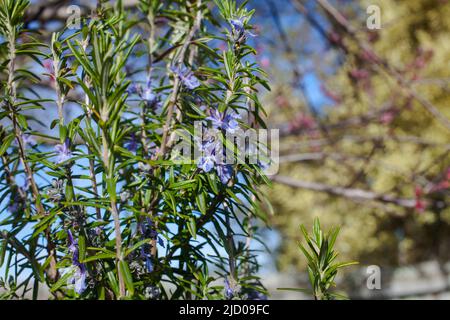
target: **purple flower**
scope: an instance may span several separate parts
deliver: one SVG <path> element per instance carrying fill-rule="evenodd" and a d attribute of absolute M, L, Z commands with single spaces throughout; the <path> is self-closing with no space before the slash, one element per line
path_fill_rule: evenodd
<path fill-rule="evenodd" d="M 207 130 L 203 136 L 202 139 L 200 139 L 196 137 L 197 141 L 197 145 L 200 151 L 204 154 L 214 154 L 220 150 L 220 146 L 216 131 L 215 133 L 214 130 Z"/>
<path fill-rule="evenodd" d="M 149 76 L 145 88 L 140 90 L 140 96 L 147 104 L 147 105 L 151 107 L 158 106 L 159 101 L 158 98 L 153 92 L 151 85 L 151 80 Z"/>
<path fill-rule="evenodd" d="M 27 180 L 24 186 L 20 186 L 13 196 L 12 195 L 10 199 L 10 203 L 7 208 L 8 212 L 9 212 L 13 214 L 17 212 L 24 204 L 24 200 L 21 195 L 22 194 L 26 194 L 26 192 L 29 186 L 28 184 L 28 180 Z"/>
<path fill-rule="evenodd" d="M 10 204 L 9 204 L 7 209 L 8 211 L 9 212 L 13 214 L 17 212 L 19 208 L 19 202 L 15 201 Z"/>
<path fill-rule="evenodd" d="M 231 18 L 230 23 L 232 27 L 236 32 L 241 33 L 245 32 L 244 24 L 242 18 L 238 19 L 232 19 Z"/>
<path fill-rule="evenodd" d="M 206 130 L 201 138 L 196 138 L 198 147 L 202 154 L 197 161 L 197 167 L 207 173 L 208 172 L 215 168 L 218 176 L 223 184 L 226 184 L 232 178 L 233 168 L 224 161 L 226 158 L 226 154 L 225 154 L 221 139 L 218 138 L 217 133 L 218 128 L 224 128 L 229 131 L 234 131 L 235 127 L 231 122 L 235 122 L 234 117 L 229 117 L 214 110 L 210 113 L 214 116 L 208 118 L 213 122 L 214 129 L 210 129 Z"/>
<path fill-rule="evenodd" d="M 220 153 L 221 151 L 220 141 L 218 139 L 214 130 L 206 130 L 203 136 L 197 140 L 197 145 L 199 150 L 202 154 L 202 156 L 198 158 L 197 163 L 197 167 L 205 172 L 210 172 L 214 167 L 216 162 L 218 162 L 216 155 Z"/>
<path fill-rule="evenodd" d="M 223 114 L 218 111 L 214 109 L 211 109 L 210 112 L 210 116 L 205 119 L 212 121 L 211 122 L 213 127 L 217 129 L 218 129 L 222 128 L 223 124 Z"/>
<path fill-rule="evenodd" d="M 146 258 L 146 268 L 149 273 L 150 273 L 154 271 L 153 264 L 150 257 L 148 255 Z"/>
<path fill-rule="evenodd" d="M 22 138 L 24 145 L 25 148 L 28 146 L 26 145 L 35 146 L 37 143 L 34 137 L 28 134 L 24 134 L 23 133 Z"/>
<path fill-rule="evenodd" d="M 243 17 L 239 17 L 241 18 L 231 19 L 229 20 L 230 24 L 232 27 L 232 32 L 233 40 L 238 44 L 246 43 L 245 42 L 248 36 L 255 36 L 254 34 L 245 29 L 245 27 Z"/>
<path fill-rule="evenodd" d="M 132 84 L 127 91 L 131 94 L 138 94 L 141 99 L 144 100 L 147 105 L 148 106 L 154 108 L 160 108 L 161 104 L 157 95 L 153 93 L 153 90 L 151 85 L 151 81 L 150 76 L 147 81 L 146 86 L 143 88 L 141 85 L 137 84 Z"/>
<path fill-rule="evenodd" d="M 209 172 L 214 168 L 215 162 L 215 157 L 212 155 L 206 155 L 208 156 L 204 156 L 200 157 L 197 163 L 197 167 L 201 169 L 205 172 Z"/>
<path fill-rule="evenodd" d="M 215 135 L 216 132 L 211 132 L 214 130 L 207 130 L 206 134 L 202 138 L 199 142 L 197 142 L 199 149 L 202 153 L 202 156 L 198 158 L 197 163 L 197 167 L 205 172 L 210 172 L 214 167 L 220 180 L 224 184 L 228 183 L 228 182 L 232 177 L 233 170 L 231 166 L 223 162 L 225 155 L 221 141 Z M 229 131 L 228 123 L 226 124 L 219 119 L 213 118 L 215 125 L 227 128 Z"/>
<path fill-rule="evenodd" d="M 127 92 L 130 94 L 138 94 L 139 92 L 139 90 L 140 86 L 135 84 L 136 83 L 134 83 L 130 85 L 126 91 Z"/>
<path fill-rule="evenodd" d="M 150 249 L 148 244 L 141 246 L 141 257 L 145 262 L 145 267 L 148 273 L 150 273 L 154 271 L 153 263 L 152 262 L 150 252 L 149 254 Z"/>
<path fill-rule="evenodd" d="M 125 148 L 131 152 L 136 152 L 138 147 L 138 141 L 136 136 L 134 132 L 133 134 L 132 132 L 130 140 L 126 143 Z"/>
<path fill-rule="evenodd" d="M 69 250 L 72 254 L 72 267 L 76 270 L 72 276 L 69 280 L 70 284 L 74 285 L 74 289 L 77 294 L 83 293 L 86 288 L 86 269 L 85 265 L 79 262 L 79 254 L 78 241 L 74 240 L 73 236 L 70 230 L 68 230 Z"/>
<path fill-rule="evenodd" d="M 227 184 L 228 182 L 232 177 L 233 170 L 231 166 L 230 165 L 222 164 L 218 164 L 216 167 L 216 171 L 218 176 L 219 176 L 220 181 L 224 184 Z"/>
<path fill-rule="evenodd" d="M 95 226 L 94 232 L 96 236 L 100 236 L 102 234 L 103 230 L 102 226 L 97 226 L 96 228 Z"/>
<path fill-rule="evenodd" d="M 231 276 L 227 276 L 224 281 L 225 285 L 224 290 L 224 294 L 225 298 L 230 300 L 234 298 L 239 297 L 241 294 L 241 288 L 239 284 L 236 279 L 235 279 Z"/>
<path fill-rule="evenodd" d="M 156 101 L 157 97 L 156 96 L 152 91 L 152 89 L 147 87 L 148 88 L 145 88 L 143 92 L 142 97 L 149 105 L 153 105 Z"/>
<path fill-rule="evenodd" d="M 196 77 L 192 75 L 188 75 L 188 76 L 183 77 L 182 80 L 184 84 L 188 89 L 192 90 L 200 86 L 200 82 L 199 81 Z"/>
<path fill-rule="evenodd" d="M 180 79 L 184 86 L 191 90 L 195 89 L 201 85 L 199 79 L 193 74 L 194 73 L 185 66 L 180 67 L 182 68 L 176 67 L 172 67 L 171 69 Z"/>
<path fill-rule="evenodd" d="M 206 119 L 211 121 L 213 128 L 218 129 L 222 129 L 226 131 L 226 132 L 233 133 L 239 128 L 239 123 L 236 121 L 241 117 L 236 113 L 232 112 L 226 113 L 222 113 L 214 109 L 210 109 L 210 116 L 206 118 Z"/>
<path fill-rule="evenodd" d="M 228 279 L 226 279 L 224 280 L 225 286 L 224 294 L 226 299 L 231 300 L 235 295 L 234 289 L 231 287 L 229 282 Z"/>
<path fill-rule="evenodd" d="M 157 240 L 160 245 L 164 248 L 164 242 L 159 236 L 157 231 L 153 227 L 153 222 L 148 217 L 145 221 L 139 224 L 139 229 L 142 235 L 142 239 L 148 239 Z M 150 273 L 154 271 L 154 268 L 151 255 L 150 253 L 151 249 L 151 245 L 147 243 L 141 246 L 140 253 L 140 258 L 144 261 L 146 270 Z"/>
<path fill-rule="evenodd" d="M 146 221 L 140 223 L 140 231 L 144 238 L 151 238 L 153 239 L 157 237 L 158 233 L 154 230 L 152 221 L 150 218 L 146 218 Z"/>
<path fill-rule="evenodd" d="M 66 232 L 68 233 L 69 247 L 68 247 L 70 252 L 74 255 L 76 255 L 76 258 L 75 256 L 72 258 L 78 260 L 78 252 L 77 243 L 74 239 L 71 231 L 69 230 Z"/>
<path fill-rule="evenodd" d="M 228 113 L 230 114 L 225 115 L 224 120 L 224 125 L 223 129 L 231 133 L 234 133 L 235 130 L 238 129 L 239 125 L 239 123 L 235 120 L 240 118 L 241 117 L 237 114 L 233 113 Z"/>
<path fill-rule="evenodd" d="M 67 138 L 63 144 L 57 144 L 55 147 L 56 153 L 57 151 L 57 156 L 56 163 L 61 163 L 66 161 L 72 157 L 72 153 L 70 149 L 70 140 Z"/>
<path fill-rule="evenodd" d="M 69 247 L 68 246 L 69 251 L 72 253 L 72 264 L 77 266 L 80 265 L 79 260 L 79 254 L 78 245 L 78 241 L 74 240 L 72 233 L 69 229 L 68 231 Z"/>
<path fill-rule="evenodd" d="M 74 285 L 74 289 L 77 294 L 82 294 L 86 289 L 87 288 L 86 283 L 86 270 L 84 265 L 80 265 L 82 266 L 77 267 L 75 272 L 70 280 L 70 283 Z"/>

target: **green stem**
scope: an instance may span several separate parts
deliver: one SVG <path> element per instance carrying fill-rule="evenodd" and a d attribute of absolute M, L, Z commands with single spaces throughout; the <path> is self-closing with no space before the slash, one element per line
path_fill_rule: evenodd
<path fill-rule="evenodd" d="M 22 135 L 23 133 L 19 125 L 16 115 L 15 105 L 17 98 L 17 92 L 15 78 L 14 76 L 15 72 L 16 46 L 15 45 L 16 40 L 15 33 L 15 29 L 9 20 L 8 27 L 8 42 L 9 56 L 8 71 L 7 90 L 12 101 L 7 103 L 11 118 L 14 132 L 17 143 L 18 144 L 19 158 L 23 166 L 29 183 L 31 188 L 36 208 L 39 215 L 45 215 L 45 210 L 41 202 L 39 190 L 34 179 L 33 172 L 26 158 L 25 146 Z M 50 262 L 48 271 L 48 275 L 52 283 L 58 279 L 59 275 L 56 265 L 56 257 L 55 246 L 51 238 L 50 227 L 45 230 L 45 235 L 47 243 L 47 251 L 50 258 Z"/>
<path fill-rule="evenodd" d="M 123 259 L 122 250 L 122 237 L 120 227 L 120 219 L 116 201 L 116 188 L 114 178 L 114 158 L 112 153 L 112 149 L 109 142 L 107 138 L 106 132 L 107 128 L 102 128 L 103 157 L 104 166 L 107 173 L 107 181 L 108 191 L 110 198 L 110 207 L 114 222 L 115 237 L 116 249 L 116 263 L 119 282 L 119 299 L 123 298 L 126 294 L 125 289 L 125 283 L 119 265 Z"/>

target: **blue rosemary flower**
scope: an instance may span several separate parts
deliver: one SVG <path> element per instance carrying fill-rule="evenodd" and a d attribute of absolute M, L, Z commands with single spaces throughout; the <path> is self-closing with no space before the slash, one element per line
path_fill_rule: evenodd
<path fill-rule="evenodd" d="M 57 151 L 57 156 L 56 163 L 61 163 L 66 161 L 72 158 L 72 153 L 70 149 L 70 141 L 68 137 L 63 144 L 57 144 L 55 147 L 56 153 Z"/>
<path fill-rule="evenodd" d="M 150 273 L 154 271 L 153 264 L 151 258 L 150 251 L 150 247 L 147 243 L 147 245 L 143 245 L 141 248 L 141 257 L 145 262 L 145 266 L 148 273 Z"/>
<path fill-rule="evenodd" d="M 199 150 L 204 154 L 214 154 L 219 151 L 220 145 L 218 144 L 219 140 L 217 134 L 217 132 L 213 130 L 207 129 L 201 138 L 197 137 L 196 138 L 196 142 Z"/>
<path fill-rule="evenodd" d="M 214 168 L 215 164 L 215 159 L 214 155 L 206 155 L 201 157 L 200 157 L 197 162 L 197 167 L 201 169 L 205 172 L 209 172 Z"/>
<path fill-rule="evenodd" d="M 153 92 L 150 81 L 148 81 L 147 84 L 142 93 L 142 97 L 144 101 L 146 101 L 149 106 L 154 106 L 156 103 L 157 105 L 158 100 L 157 96 Z"/>
<path fill-rule="evenodd" d="M 86 269 L 84 264 L 83 264 L 76 268 L 75 272 L 70 280 L 71 284 L 74 285 L 74 289 L 77 294 L 82 294 L 86 289 L 87 288 L 86 283 Z"/>
<path fill-rule="evenodd" d="M 147 234 L 149 238 L 156 240 L 160 246 L 165 247 L 165 246 L 164 242 L 162 238 L 153 226 L 153 223 L 151 219 L 147 217 L 146 221 L 147 229 L 146 234 Z"/>
<path fill-rule="evenodd" d="M 28 182 L 26 182 L 24 186 L 20 186 L 13 195 L 11 195 L 10 199 L 10 203 L 7 208 L 7 211 L 11 213 L 12 214 L 16 213 L 23 208 L 26 199 L 23 198 L 22 195 L 26 195 L 26 192 L 28 188 Z"/>
<path fill-rule="evenodd" d="M 140 223 L 138 227 L 143 239 L 157 240 L 158 244 L 164 247 L 164 243 L 162 239 L 156 230 L 154 230 L 153 223 L 149 217 L 144 222 Z M 154 270 L 151 253 L 151 245 L 147 243 L 141 246 L 140 253 L 140 258 L 144 261 L 145 267 L 148 273 L 150 273 Z"/>
<path fill-rule="evenodd" d="M 217 160 L 216 155 L 219 151 L 218 139 L 214 130 L 206 130 L 201 138 L 196 136 L 197 141 L 196 141 L 198 149 L 201 152 L 202 156 L 198 158 L 197 163 L 197 167 L 205 172 L 210 172 L 214 167 Z"/>
<path fill-rule="evenodd" d="M 199 80 L 194 74 L 194 73 L 185 66 L 180 67 L 172 67 L 171 69 L 177 77 L 179 77 L 183 85 L 187 88 L 191 90 L 193 90 L 201 85 L 200 81 Z"/>
<path fill-rule="evenodd" d="M 139 84 L 132 84 L 127 91 L 131 94 L 136 94 L 145 102 L 147 106 L 156 110 L 157 109 L 161 107 L 161 103 L 159 98 L 153 91 L 151 84 L 151 79 L 152 78 L 148 77 L 145 87 L 143 87 Z"/>
<path fill-rule="evenodd" d="M 225 286 L 224 290 L 224 294 L 225 298 L 229 300 L 233 299 L 236 294 L 235 289 L 234 291 L 234 286 L 230 285 L 230 283 L 228 279 L 226 278 L 224 281 Z"/>
<path fill-rule="evenodd" d="M 239 19 L 232 19 L 231 18 L 230 23 L 234 31 L 238 33 L 243 33 L 245 32 L 244 23 L 242 18 L 237 18 Z"/>
<path fill-rule="evenodd" d="M 74 289 L 77 294 L 82 294 L 85 290 L 87 288 L 86 283 L 86 273 L 87 273 L 85 265 L 79 262 L 79 254 L 78 241 L 74 240 L 73 236 L 70 230 L 68 230 L 69 250 L 72 254 L 72 269 L 74 270 L 72 275 L 68 282 L 69 284 L 74 285 Z"/>
<path fill-rule="evenodd" d="M 16 195 L 9 205 L 8 206 L 7 210 L 9 210 L 7 211 L 13 214 L 16 213 L 19 209 L 19 203 L 21 202 L 17 201 L 21 198 Z"/>
<path fill-rule="evenodd" d="M 222 129 L 229 133 L 233 133 L 239 128 L 239 124 L 237 120 L 238 119 L 240 118 L 239 114 L 238 114 L 234 112 L 225 112 L 223 113 L 211 108 L 210 112 L 210 116 L 206 118 L 206 119 L 211 121 L 213 128 L 218 129 Z"/>
<path fill-rule="evenodd" d="M 136 84 L 137 83 L 132 83 L 128 88 L 126 91 L 128 94 L 138 94 L 139 92 L 140 85 Z"/>
<path fill-rule="evenodd" d="M 136 133 L 132 133 L 129 141 L 125 144 L 125 148 L 131 152 L 136 152 L 138 148 L 138 140 L 135 134 Z"/>
<path fill-rule="evenodd" d="M 34 137 L 28 134 L 24 134 L 23 133 L 22 138 L 24 145 L 25 149 L 28 145 L 32 146 L 35 146 L 37 143 Z"/>
<path fill-rule="evenodd" d="M 72 254 L 72 264 L 77 266 L 80 264 L 79 261 L 79 257 L 78 242 L 74 239 L 71 231 L 69 230 L 67 231 L 68 235 L 69 245 L 68 249 Z"/>
<path fill-rule="evenodd" d="M 197 167 L 207 173 L 215 168 L 220 181 L 225 185 L 232 177 L 233 170 L 231 165 L 227 164 L 223 161 L 226 157 L 221 141 L 217 136 L 218 127 L 223 128 L 229 132 L 234 131 L 235 127 L 232 122 L 235 122 L 234 118 L 226 116 L 215 111 L 213 111 L 210 120 L 213 121 L 214 130 L 207 130 L 201 139 L 198 139 L 197 143 L 198 147 L 202 154 L 197 161 Z M 236 127 L 238 125 L 236 121 Z"/>
<path fill-rule="evenodd" d="M 254 37 L 255 35 L 247 30 L 245 28 L 244 18 L 242 17 L 238 17 L 240 18 L 230 19 L 229 22 L 232 28 L 232 38 L 233 40 L 238 46 L 246 42 L 248 36 L 250 36 Z"/>
<path fill-rule="evenodd" d="M 217 176 L 218 174 L 220 180 L 223 184 L 227 184 L 230 179 L 232 178 L 233 169 L 232 169 L 231 165 L 223 164 L 218 164 L 217 163 L 216 168 Z"/>

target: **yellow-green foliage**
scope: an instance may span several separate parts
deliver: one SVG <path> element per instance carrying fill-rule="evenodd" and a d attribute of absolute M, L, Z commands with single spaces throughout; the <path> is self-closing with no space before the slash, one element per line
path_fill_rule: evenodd
<path fill-rule="evenodd" d="M 393 193 L 404 198 L 414 198 L 414 188 L 418 185 L 426 187 L 450 167 L 448 152 L 450 141 L 449 131 L 416 101 L 408 99 L 393 79 L 376 69 L 372 69 L 371 90 L 365 90 L 363 85 L 355 83 L 349 76 L 349 71 L 358 68 L 370 69 L 370 65 L 361 61 L 349 54 L 334 78 L 326 80 L 327 87 L 343 96 L 343 102 L 330 110 L 328 124 L 378 110 L 390 102 L 401 111 L 389 125 L 374 121 L 367 125 L 331 131 L 336 143 L 319 148 L 322 152 L 338 154 L 323 161 L 305 162 L 281 166 L 280 174 L 304 180 L 375 191 L 379 193 Z M 280 267 L 286 267 L 293 264 L 304 268 L 304 262 L 298 250 L 297 244 L 300 239 L 299 225 L 303 223 L 310 226 L 314 217 L 318 216 L 325 226 L 339 225 L 343 228 L 336 248 L 345 259 L 358 260 L 363 263 L 392 265 L 414 262 L 435 257 L 448 258 L 450 254 L 450 208 L 428 207 L 424 212 L 373 202 L 357 202 L 312 191 L 291 188 L 276 183 L 270 194 L 275 210 L 273 222 L 284 234 L 279 259 Z M 379 32 L 379 39 L 372 44 L 376 52 L 402 73 L 415 60 L 419 49 L 432 51 L 432 57 L 422 70 L 417 70 L 418 78 L 408 86 L 433 103 L 443 116 L 450 118 L 450 5 L 448 1 L 431 0 L 379 1 L 360 1 L 364 12 L 367 5 L 378 4 L 381 8 L 382 28 Z M 290 153 L 312 152 L 307 148 L 288 148 Z M 351 48 L 354 55 L 358 53 L 356 45 L 347 39 L 345 43 Z M 381 144 L 374 149 L 374 143 L 369 137 L 383 138 Z M 407 79 L 411 79 L 413 70 L 401 74 Z M 365 23 L 360 20 L 359 30 L 364 32 Z M 308 139 L 302 136 L 293 140 L 297 142 Z M 372 151 L 373 155 L 369 161 L 365 159 Z M 283 139 L 282 148 L 289 140 Z M 359 172 L 359 179 L 353 180 Z M 443 197 L 441 193 L 433 197 Z"/>

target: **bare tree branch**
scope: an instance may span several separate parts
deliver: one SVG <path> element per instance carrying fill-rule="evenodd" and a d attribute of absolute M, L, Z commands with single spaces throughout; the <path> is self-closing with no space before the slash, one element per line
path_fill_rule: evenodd
<path fill-rule="evenodd" d="M 277 175 L 270 178 L 274 181 L 291 187 L 311 190 L 319 192 L 324 192 L 333 195 L 340 196 L 357 201 L 363 200 L 370 201 L 376 201 L 393 204 L 407 208 L 414 208 L 416 204 L 416 199 L 398 198 L 392 195 L 379 194 L 377 193 L 360 189 L 338 187 L 314 182 L 310 182 L 299 180 L 284 176 Z"/>
<path fill-rule="evenodd" d="M 446 117 L 426 98 L 411 88 L 409 83 L 393 68 L 384 60 L 374 52 L 373 48 L 365 41 L 358 38 L 355 31 L 342 14 L 326 0 L 316 0 L 328 15 L 332 17 L 355 42 L 361 50 L 369 54 L 373 63 L 379 67 L 395 80 L 408 96 L 413 98 L 417 101 L 447 129 L 450 130 L 450 120 Z"/>

